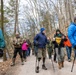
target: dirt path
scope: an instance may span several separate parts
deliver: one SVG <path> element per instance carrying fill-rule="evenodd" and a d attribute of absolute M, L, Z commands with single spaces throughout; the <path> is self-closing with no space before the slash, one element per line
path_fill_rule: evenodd
<path fill-rule="evenodd" d="M 74 70 L 75 71 L 71 72 L 71 67 L 72 63 L 65 61 L 65 67 L 63 69 L 59 70 L 56 63 L 54 63 L 55 69 L 55 73 L 52 66 L 51 60 L 47 59 L 46 61 L 46 65 L 48 69 L 47 71 L 43 70 L 42 69 L 40 66 L 40 73 L 39 74 L 35 73 L 35 57 L 33 56 L 29 57 L 28 56 L 27 63 L 26 61 L 24 66 L 23 64 L 23 66 L 19 64 L 20 65 L 15 65 L 17 66 L 11 69 L 14 69 L 14 71 L 10 71 L 10 74 L 6 74 L 8 75 L 12 74 L 10 75 L 76 75 L 76 65 L 74 66 Z M 40 63 L 42 63 L 41 61 Z M 40 65 L 41 67 L 41 64 Z"/>

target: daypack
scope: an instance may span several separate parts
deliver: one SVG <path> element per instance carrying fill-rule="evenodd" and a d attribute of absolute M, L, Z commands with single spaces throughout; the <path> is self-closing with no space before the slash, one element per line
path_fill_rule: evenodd
<path fill-rule="evenodd" d="M 0 31 L 0 48 L 4 48 L 5 46 L 5 42 L 3 34 L 1 28 Z"/>
<path fill-rule="evenodd" d="M 22 50 L 28 50 L 28 43 L 24 42 L 22 45 Z"/>

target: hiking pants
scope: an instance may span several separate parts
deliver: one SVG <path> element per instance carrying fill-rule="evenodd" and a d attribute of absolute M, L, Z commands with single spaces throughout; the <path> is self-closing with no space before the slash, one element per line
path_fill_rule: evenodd
<path fill-rule="evenodd" d="M 19 54 L 22 59 L 22 52 L 21 48 L 15 48 L 14 53 L 13 59 L 14 58 L 16 58 L 17 54 L 18 52 Z"/>
<path fill-rule="evenodd" d="M 57 48 L 56 49 L 57 61 L 59 63 L 60 62 L 64 62 L 64 54 L 65 56 L 64 51 L 64 47 L 60 48 L 61 49 Z"/>
<path fill-rule="evenodd" d="M 23 50 L 23 58 L 26 59 L 26 52 L 27 51 Z"/>

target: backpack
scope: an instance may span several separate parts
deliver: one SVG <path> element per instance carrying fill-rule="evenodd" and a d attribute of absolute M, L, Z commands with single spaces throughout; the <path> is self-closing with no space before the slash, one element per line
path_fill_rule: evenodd
<path fill-rule="evenodd" d="M 3 34 L 1 28 L 0 30 L 0 48 L 5 48 L 5 42 Z"/>

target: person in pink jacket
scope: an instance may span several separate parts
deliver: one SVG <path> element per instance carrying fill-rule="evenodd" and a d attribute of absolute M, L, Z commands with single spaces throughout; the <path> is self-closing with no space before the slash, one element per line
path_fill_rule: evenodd
<path fill-rule="evenodd" d="M 28 49 L 28 43 L 24 40 L 23 39 L 22 49 L 23 57 L 26 63 L 26 53 Z"/>

